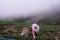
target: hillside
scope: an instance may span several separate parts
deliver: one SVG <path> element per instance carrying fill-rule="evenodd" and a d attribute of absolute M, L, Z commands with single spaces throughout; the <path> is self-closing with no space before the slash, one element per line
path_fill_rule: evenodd
<path fill-rule="evenodd" d="M 5 26 L 5 25 L 2 25 L 0 24 L 1 26 L 0 26 L 0 38 L 12 38 L 16 40 L 33 40 L 33 38 L 30 36 L 29 37 L 25 37 L 25 36 L 20 36 L 20 33 L 23 27 L 25 27 L 26 26 L 30 28 L 31 27 L 31 24 L 30 23 L 26 23 L 26 22 L 20 22 L 20 23 L 18 23 L 16 22 L 16 24 L 12 26 L 11 24 L 8 23 L 9 25 L 6 25 L 8 27 L 7 29 L 4 29 L 4 28 L 6 28 L 6 27 L 1 27 L 1 26 Z M 48 25 L 48 24 L 41 24 L 41 23 L 38 24 L 40 25 L 40 30 L 37 36 L 37 35 L 35 40 L 60 40 L 60 25 Z M 17 26 L 16 24 L 18 24 Z M 7 29 L 9 29 L 8 31 Z M 15 23 L 15 22 L 14 23 Z M 4 23 L 3 23 L 4 24 Z M 13 27 L 13 28 L 12 28 Z M 4 29 L 4 30 L 3 29 Z M 3 31 L 2 31 L 3 30 Z M 7 31 L 6 30 L 7 30 Z"/>

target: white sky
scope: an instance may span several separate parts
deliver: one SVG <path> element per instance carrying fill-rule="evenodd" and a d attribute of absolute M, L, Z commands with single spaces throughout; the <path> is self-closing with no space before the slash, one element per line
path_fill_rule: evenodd
<path fill-rule="evenodd" d="M 26 15 L 24 16 L 31 14 L 31 13 L 35 13 L 43 10 L 50 9 L 51 6 L 55 5 L 60 4 L 60 0 L 0 0 L 0 17 L 4 17 L 17 16 Z"/>

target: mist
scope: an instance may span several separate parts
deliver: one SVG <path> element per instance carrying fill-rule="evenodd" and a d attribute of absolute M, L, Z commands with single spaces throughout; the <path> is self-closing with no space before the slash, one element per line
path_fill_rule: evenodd
<path fill-rule="evenodd" d="M 60 0 L 0 0 L 0 19 L 2 19 L 11 18 L 9 19 L 13 18 L 11 19 L 20 17 L 24 16 L 25 17 L 36 16 L 36 17 L 31 19 L 31 20 L 29 21 L 38 19 L 39 21 L 39 18 L 43 19 L 41 18 L 49 14 L 50 16 L 51 12 L 53 12 L 55 11 L 51 9 L 54 8 L 56 6 L 60 5 Z M 59 9 L 59 8 L 58 7 L 58 9 Z M 38 15 L 39 15 L 39 16 L 38 17 Z"/>

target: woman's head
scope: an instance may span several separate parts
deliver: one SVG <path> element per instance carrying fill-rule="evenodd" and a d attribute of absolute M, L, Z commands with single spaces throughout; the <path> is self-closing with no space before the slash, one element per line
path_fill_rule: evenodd
<path fill-rule="evenodd" d="M 24 31 L 29 31 L 29 28 L 28 27 L 24 27 L 23 30 Z"/>
<path fill-rule="evenodd" d="M 32 31 L 38 32 L 39 30 L 39 25 L 36 24 L 32 24 Z"/>

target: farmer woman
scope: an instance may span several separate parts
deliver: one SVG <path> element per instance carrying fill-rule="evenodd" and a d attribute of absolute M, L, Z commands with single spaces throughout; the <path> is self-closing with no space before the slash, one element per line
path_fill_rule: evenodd
<path fill-rule="evenodd" d="M 32 25 L 32 35 L 35 40 L 35 34 L 36 36 L 37 32 L 39 32 L 39 25 L 35 23 L 33 24 Z"/>
<path fill-rule="evenodd" d="M 25 35 L 26 37 L 29 32 L 29 28 L 28 27 L 24 27 L 21 33 L 21 36 Z"/>

